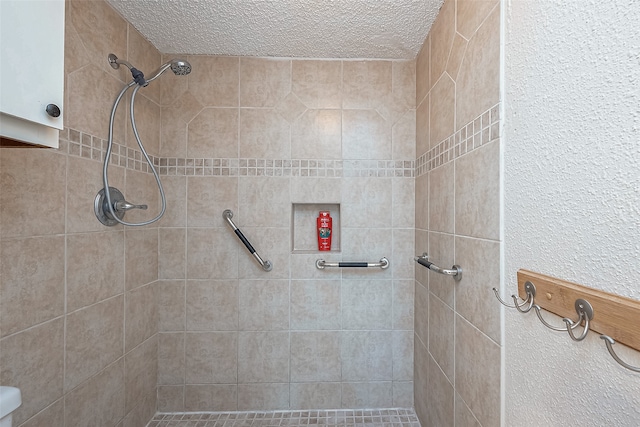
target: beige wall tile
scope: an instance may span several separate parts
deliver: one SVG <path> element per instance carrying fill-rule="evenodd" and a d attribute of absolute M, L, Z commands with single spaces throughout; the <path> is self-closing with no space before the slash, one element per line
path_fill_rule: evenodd
<path fill-rule="evenodd" d="M 393 358 L 393 381 L 411 381 L 413 378 L 413 365 L 414 361 L 413 354 L 413 331 L 399 331 L 394 333 L 392 338 L 393 342 L 392 350 Z"/>
<path fill-rule="evenodd" d="M 185 334 L 182 332 L 178 333 L 158 333 L 158 385 L 169 385 L 184 384 L 185 374 Z M 176 389 L 172 388 L 163 390 L 168 394 L 167 399 L 171 396 L 172 400 L 176 398 Z M 161 391 L 162 387 L 159 387 L 158 391 L 159 407 L 161 402 L 165 402 L 161 397 Z M 182 399 L 182 391 L 180 391 L 180 399 Z"/>
<path fill-rule="evenodd" d="M 483 426 L 500 426 L 500 346 L 481 333 L 460 316 L 456 316 L 456 342 L 455 357 L 456 361 L 455 384 L 456 390 Z"/>
<path fill-rule="evenodd" d="M 429 93 L 416 108 L 416 156 L 418 157 L 426 153 L 430 150 L 430 106 L 431 102 Z"/>
<path fill-rule="evenodd" d="M 452 45 L 455 33 L 455 19 L 456 5 L 455 0 L 445 0 L 431 29 L 429 34 L 431 41 L 430 76 L 432 86 L 439 79 L 446 68 Z"/>
<path fill-rule="evenodd" d="M 119 420 L 124 416 L 125 395 L 124 360 L 123 358 L 110 365 L 97 375 L 91 378 L 65 396 L 65 426 L 74 427 L 84 427 L 92 425 L 113 425 L 114 421 Z"/>
<path fill-rule="evenodd" d="M 82 41 L 81 37 L 69 18 L 72 9 L 68 6 L 65 11 L 65 25 L 64 54 L 64 74 L 65 76 L 78 69 L 91 63 L 91 57 Z M 68 93 L 65 93 L 65 103 L 67 98 Z M 65 126 L 67 125 L 65 115 Z"/>
<path fill-rule="evenodd" d="M 290 222 L 291 203 L 289 198 L 290 190 L 290 179 L 278 177 L 241 177 L 239 180 L 238 192 L 239 200 L 238 212 L 233 211 L 237 216 L 233 220 L 241 230 L 244 226 L 263 227 L 278 227 L 289 226 Z"/>
<path fill-rule="evenodd" d="M 186 56 L 186 60 L 192 64 L 192 72 L 187 76 L 177 76 L 170 72 L 165 73 L 162 79 L 159 83 L 160 89 L 160 104 L 164 106 L 171 105 L 173 101 L 179 98 L 187 92 L 189 88 L 189 82 L 190 76 L 194 74 L 194 62 L 191 56 Z M 162 63 L 169 62 L 176 57 L 173 55 L 164 54 L 162 57 Z"/>
<path fill-rule="evenodd" d="M 158 231 L 159 236 L 158 243 L 158 273 L 159 279 L 175 279 L 186 278 L 186 228 L 160 228 Z"/>
<path fill-rule="evenodd" d="M 422 46 L 416 59 L 416 99 L 415 101 L 416 107 L 422 103 L 431 88 L 430 56 L 431 57 L 430 47 L 431 43 L 431 37 L 428 36 Z"/>
<path fill-rule="evenodd" d="M 392 89 L 394 98 L 402 100 L 402 103 L 415 110 L 416 102 L 416 60 L 408 60 L 406 61 L 394 61 L 391 63 L 392 69 Z"/>
<path fill-rule="evenodd" d="M 304 332 L 291 332 L 291 382 L 314 382 L 341 381 L 341 335 L 339 331 L 308 331 Z"/>
<path fill-rule="evenodd" d="M 454 313 L 453 309 L 448 306 L 439 299 L 431 294 L 429 300 L 429 341 L 428 348 L 431 356 L 438 365 L 438 370 L 441 370 L 451 383 L 453 383 L 454 377 L 454 347 L 456 339 L 454 326 L 455 326 Z"/>
<path fill-rule="evenodd" d="M 340 207 L 341 219 L 341 224 L 343 228 L 352 227 L 372 228 L 379 227 L 389 227 L 392 222 L 392 210 L 391 210 L 393 195 L 393 180 L 390 178 L 342 178 L 342 189 L 343 199 L 349 202 L 343 203 Z"/>
<path fill-rule="evenodd" d="M 384 105 L 392 93 L 392 66 L 390 61 L 343 61 L 343 109 L 369 109 L 376 108 L 380 105 Z"/>
<path fill-rule="evenodd" d="M 391 126 L 376 110 L 362 110 L 343 110 L 342 115 L 342 153 L 343 159 L 391 159 Z"/>
<path fill-rule="evenodd" d="M 462 235 L 499 240 L 500 216 L 499 207 L 500 189 L 499 150 L 500 140 L 490 143 L 456 160 L 455 214 L 456 218 L 455 228 L 458 235 Z"/>
<path fill-rule="evenodd" d="M 39 427 L 64 426 L 64 399 L 61 398 L 20 426 L 23 427 Z"/>
<path fill-rule="evenodd" d="M 19 331 L 64 314 L 65 277 L 64 272 L 64 258 L 65 252 L 64 237 L 59 236 L 16 239 L 4 240 L 0 246 L 0 300 L 0 322 L 2 326 L 0 336 L 5 336 Z"/>
<path fill-rule="evenodd" d="M 236 108 L 204 108 L 188 125 L 187 158 L 225 158 L 238 156 L 238 138 L 239 110 Z"/>
<path fill-rule="evenodd" d="M 21 390 L 22 404 L 13 414 L 13 421 L 15 425 L 19 425 L 61 397 L 63 393 L 63 375 L 64 323 L 62 319 L 54 320 L 0 340 L 0 358 L 2 362 L 0 369 L 0 384 L 17 387 Z"/>
<path fill-rule="evenodd" d="M 158 321 L 158 332 L 181 331 L 185 330 L 185 280 L 161 280 L 154 285 L 156 288 L 156 297 Z"/>
<path fill-rule="evenodd" d="M 136 427 L 144 425 L 154 416 L 157 410 L 157 399 L 155 389 L 153 395 L 150 395 L 141 400 L 125 417 L 122 423 L 122 427 Z"/>
<path fill-rule="evenodd" d="M 414 253 L 417 255 L 421 255 L 429 252 L 429 232 L 427 231 L 417 229 L 416 232 L 415 245 L 416 245 Z M 425 268 L 416 262 L 414 267 L 415 277 L 416 281 L 426 287 L 429 283 L 429 270 Z"/>
<path fill-rule="evenodd" d="M 222 216 L 223 211 L 227 209 L 231 209 L 235 216 L 237 212 L 238 196 L 238 178 L 234 177 L 188 177 L 187 200 L 187 222 L 190 227 L 228 227 Z M 233 221 L 237 223 L 238 219 L 234 216 Z"/>
<path fill-rule="evenodd" d="M 267 383 L 263 384 L 238 384 L 238 410 L 245 411 L 289 409 L 289 383 Z"/>
<path fill-rule="evenodd" d="M 296 330 L 310 330 L 341 329 L 341 282 L 338 280 L 291 280 L 291 329 Z"/>
<path fill-rule="evenodd" d="M 233 107 L 238 106 L 239 98 L 239 74 L 240 58 L 236 57 L 224 57 L 200 55 L 191 55 L 186 58 L 192 66 L 192 71 L 188 76 L 189 90 L 193 95 L 203 106 L 212 107 Z"/>
<path fill-rule="evenodd" d="M 430 187 L 429 180 L 430 174 L 424 174 L 417 177 L 415 183 L 415 225 L 417 229 L 428 230 L 429 228 L 429 199 L 429 191 Z"/>
<path fill-rule="evenodd" d="M 429 402 L 428 392 L 429 388 L 428 384 L 429 378 L 429 361 L 430 357 L 427 349 L 419 339 L 414 340 L 414 391 L 415 411 L 420 421 L 421 425 L 427 425 L 427 414 Z"/>
<path fill-rule="evenodd" d="M 291 60 L 248 58 L 245 57 L 240 59 L 240 107 L 274 107 L 291 91 Z"/>
<path fill-rule="evenodd" d="M 411 159 L 416 159 L 416 109 L 412 109 L 404 112 L 404 113 L 392 127 L 392 158 L 396 160 Z"/>
<path fill-rule="evenodd" d="M 454 228 L 455 222 L 455 184 L 454 165 L 452 161 L 442 166 L 432 170 L 429 173 L 429 229 L 433 231 L 452 233 L 456 230 Z"/>
<path fill-rule="evenodd" d="M 268 330 L 287 330 L 289 327 L 289 284 L 288 280 L 240 280 L 239 285 L 239 329 L 245 331 Z"/>
<path fill-rule="evenodd" d="M 96 234 L 92 233 L 69 235 L 67 239 L 67 258 L 72 261 L 67 263 L 67 311 L 70 312 L 113 296 L 123 292 L 124 274 L 124 232 L 118 231 L 114 232 L 110 231 Z M 107 252 L 104 247 L 113 248 Z"/>
<path fill-rule="evenodd" d="M 221 384 L 236 384 L 238 368 L 238 332 L 187 332 L 185 336 L 185 383 L 190 384 L 210 384 L 214 383 Z"/>
<path fill-rule="evenodd" d="M 430 132 L 430 148 L 433 148 L 454 133 L 455 129 L 456 87 L 454 82 L 448 74 L 443 74 L 439 80 L 435 83 L 430 93 L 430 124 L 429 128 Z"/>
<path fill-rule="evenodd" d="M 468 42 L 465 38 L 460 35 L 461 34 L 456 33 L 454 37 L 453 43 L 449 57 L 446 70 L 447 73 L 455 82 L 457 79 L 460 66 L 465 54 Z"/>
<path fill-rule="evenodd" d="M 191 280 L 187 282 L 186 295 L 186 325 L 188 331 L 231 331 L 238 330 L 239 321 L 238 296 L 238 280 Z"/>
<path fill-rule="evenodd" d="M 408 330 L 413 332 L 414 318 L 414 280 L 405 279 L 407 280 L 394 280 L 393 283 L 393 316 L 392 314 L 393 329 L 398 330 Z"/>
<path fill-rule="evenodd" d="M 342 408 L 382 408 L 391 406 L 393 397 L 392 382 L 364 382 L 360 383 L 354 382 L 342 382 Z"/>
<path fill-rule="evenodd" d="M 286 383 L 289 379 L 289 331 L 269 331 L 267 332 L 240 332 L 238 338 L 238 383 Z M 264 407 L 257 402 L 253 409 L 260 409 Z M 239 409 L 247 407 L 239 404 Z M 239 389 L 239 402 L 242 401 Z"/>
<path fill-rule="evenodd" d="M 150 284 L 125 293 L 125 314 L 126 318 L 125 329 L 125 351 L 129 351 L 153 335 L 157 333 L 158 327 L 158 320 L 156 298 L 154 284 Z"/>
<path fill-rule="evenodd" d="M 126 289 L 129 290 L 158 280 L 158 230 L 154 228 L 137 229 L 127 228 L 125 231 L 125 279 Z"/>
<path fill-rule="evenodd" d="M 337 109 L 342 107 L 342 61 L 328 60 L 294 60 L 292 63 L 292 91 L 307 108 L 317 109 L 320 108 L 330 108 Z"/>
<path fill-rule="evenodd" d="M 276 111 L 272 109 L 244 108 L 240 110 L 239 128 L 239 146 L 238 155 L 242 158 L 264 158 L 287 159 L 291 158 L 291 128 L 288 122 Z"/>
<path fill-rule="evenodd" d="M 429 370 L 429 381 L 428 398 L 430 403 L 427 407 L 427 413 L 426 415 L 427 425 L 440 426 L 454 426 L 454 390 L 452 384 L 438 367 L 432 357 L 429 360 L 430 365 Z"/>
<path fill-rule="evenodd" d="M 161 180 L 165 194 L 167 204 L 165 214 L 157 224 L 161 227 L 186 227 L 187 202 L 186 200 L 187 188 L 187 177 L 183 176 L 177 176 L 163 175 Z"/>
<path fill-rule="evenodd" d="M 391 380 L 393 375 L 392 370 L 392 332 L 388 331 L 342 331 L 342 377 L 343 381 L 378 381 Z M 343 390 L 343 402 L 344 400 L 344 388 Z"/>
<path fill-rule="evenodd" d="M 104 139 L 108 138 L 110 112 L 117 96 L 124 88 L 123 83 L 99 65 L 91 64 L 72 73 L 67 76 L 67 87 L 74 87 L 74 92 L 82 96 L 67 96 L 65 118 L 69 127 Z M 125 107 L 127 103 L 123 98 L 116 113 L 114 121 L 114 142 L 125 143 L 125 131 L 128 120 L 125 114 L 129 110 Z M 107 52 L 101 60 L 107 65 Z"/>
<path fill-rule="evenodd" d="M 217 384 L 213 385 L 189 385 L 185 386 L 185 411 L 197 412 L 204 411 L 236 411 L 238 408 L 238 386 L 234 384 Z"/>
<path fill-rule="evenodd" d="M 342 324 L 344 329 L 355 330 L 370 330 L 391 329 L 392 321 L 392 282 L 389 280 L 348 280 L 344 279 L 342 283 Z"/>
<path fill-rule="evenodd" d="M 392 383 L 393 391 L 393 407 L 404 408 L 414 408 L 414 398 L 413 389 L 414 385 L 412 381 L 395 381 Z"/>
<path fill-rule="evenodd" d="M 415 263 L 413 259 L 415 255 L 414 249 L 415 231 L 412 229 L 395 229 L 392 231 L 393 247 L 393 255 L 392 255 L 394 262 L 390 266 L 392 273 L 394 279 L 413 279 L 414 273 Z"/>
<path fill-rule="evenodd" d="M 231 230 L 206 228 L 190 228 L 187 232 L 187 279 L 233 279 L 238 277 L 238 254 L 239 248 L 237 239 Z"/>
<path fill-rule="evenodd" d="M 123 355 L 123 338 L 124 300 L 123 296 L 117 296 L 97 304 L 75 312 L 67 316 L 66 325 L 65 387 L 67 391 L 72 389 Z"/>
<path fill-rule="evenodd" d="M 58 154 L 52 150 L 37 150 L 22 148 L 4 148 L 1 150 L 0 163 L 0 214 L 3 223 L 0 229 L 0 237 L 4 238 L 63 233 L 65 228 L 65 207 L 66 157 Z"/>
<path fill-rule="evenodd" d="M 179 386 L 158 386 L 158 406 L 157 410 L 161 412 L 182 412 L 185 410 L 184 403 L 184 384 Z"/>
<path fill-rule="evenodd" d="M 481 426 L 462 398 L 456 392 L 455 401 L 455 425 L 462 427 L 481 427 Z"/>
<path fill-rule="evenodd" d="M 456 0 L 456 28 L 458 32 L 466 38 L 470 39 L 493 9 L 499 3 L 498 0 Z"/>
<path fill-rule="evenodd" d="M 392 226 L 396 227 L 414 229 L 415 225 L 415 192 L 416 184 L 414 179 L 398 178 L 392 178 L 392 203 L 391 207 L 392 217 Z M 412 251 L 413 246 L 409 247 Z"/>
<path fill-rule="evenodd" d="M 329 110 L 308 110 L 291 126 L 291 157 L 295 159 L 342 159 L 342 114 L 339 109 Z"/>
<path fill-rule="evenodd" d="M 500 307 L 493 304 L 493 296 L 491 290 L 494 286 L 499 288 L 500 280 L 500 242 L 481 240 L 462 237 L 457 237 L 455 242 L 457 262 L 465 266 L 463 278 L 455 287 L 456 311 L 481 331 L 487 335 L 497 343 L 501 343 L 500 332 Z"/>
<path fill-rule="evenodd" d="M 341 407 L 341 393 L 342 385 L 338 382 L 313 382 L 309 383 L 291 383 L 291 396 L 290 409 L 333 409 Z"/>
<path fill-rule="evenodd" d="M 386 257 L 393 262 L 389 255 L 393 249 L 389 233 L 390 229 L 376 228 L 343 228 L 342 233 L 342 252 L 344 261 L 356 261 L 379 262 L 382 257 Z M 391 279 L 392 275 L 390 269 L 365 269 L 347 270 L 343 269 L 342 274 L 344 278 L 360 278 L 373 277 L 376 279 Z"/>
<path fill-rule="evenodd" d="M 415 289 L 415 324 L 414 328 L 416 334 L 424 346 L 428 346 L 429 338 L 428 334 L 429 332 L 429 292 L 427 288 L 419 283 L 416 282 Z"/>
<path fill-rule="evenodd" d="M 138 407 L 143 406 L 145 400 L 154 399 L 156 395 L 157 375 L 157 363 L 158 343 L 157 334 L 138 346 L 125 355 L 125 414 L 133 411 Z"/>
<path fill-rule="evenodd" d="M 500 79 L 499 69 L 500 65 L 500 10 L 498 6 L 492 12 L 476 33 L 469 41 L 456 82 L 456 130 L 461 128 L 483 112 L 489 109 L 499 101 Z M 466 3 L 476 3 L 470 1 Z M 481 1 L 477 4 L 485 3 Z"/>

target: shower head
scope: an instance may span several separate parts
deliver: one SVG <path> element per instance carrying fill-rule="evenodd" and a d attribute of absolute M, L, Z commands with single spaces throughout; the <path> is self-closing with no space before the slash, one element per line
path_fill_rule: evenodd
<path fill-rule="evenodd" d="M 175 75 L 180 76 L 189 74 L 191 71 L 191 67 L 190 63 L 184 60 L 174 59 L 160 66 L 157 70 L 152 73 L 152 77 L 148 78 L 146 82 L 150 82 L 156 79 L 168 69 L 170 68 Z"/>

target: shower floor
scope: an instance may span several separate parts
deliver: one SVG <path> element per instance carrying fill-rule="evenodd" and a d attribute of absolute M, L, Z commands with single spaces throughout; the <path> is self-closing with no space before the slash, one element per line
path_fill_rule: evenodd
<path fill-rule="evenodd" d="M 374 410 L 331 410 L 297 411 L 238 412 L 186 413 L 156 414 L 146 427 L 278 427 L 285 426 L 290 427 L 303 426 L 380 427 L 421 427 L 418 419 L 413 409 L 378 409 Z"/>

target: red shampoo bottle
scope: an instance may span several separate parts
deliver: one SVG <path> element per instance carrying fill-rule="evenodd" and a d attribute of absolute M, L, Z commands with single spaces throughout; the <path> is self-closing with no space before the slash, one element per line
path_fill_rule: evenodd
<path fill-rule="evenodd" d="M 320 211 L 317 220 L 318 246 L 319 251 L 331 251 L 332 219 L 329 211 Z"/>

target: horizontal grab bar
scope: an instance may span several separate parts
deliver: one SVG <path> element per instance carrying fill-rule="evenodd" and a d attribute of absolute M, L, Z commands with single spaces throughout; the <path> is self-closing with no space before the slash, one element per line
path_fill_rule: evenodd
<path fill-rule="evenodd" d="M 326 262 L 322 259 L 318 259 L 316 262 L 316 267 L 319 269 L 323 269 L 326 267 L 331 267 L 350 268 L 355 267 L 357 268 L 378 267 L 382 269 L 385 269 L 389 267 L 389 261 L 385 256 L 378 262 L 371 263 L 365 262 L 340 262 L 334 263 Z"/>
<path fill-rule="evenodd" d="M 233 229 L 235 233 L 245 246 L 258 262 L 265 271 L 272 271 L 272 263 L 268 260 L 264 261 L 256 251 L 248 240 L 240 230 L 234 223 L 231 218 L 233 217 L 233 212 L 228 209 L 223 211 L 223 217 Z"/>
<path fill-rule="evenodd" d="M 416 262 L 432 271 L 445 275 L 452 276 L 456 281 L 460 281 L 462 277 L 462 268 L 457 265 L 453 265 L 451 269 L 444 269 L 435 265 L 428 260 L 428 253 L 423 253 L 422 255 L 414 258 Z"/>

